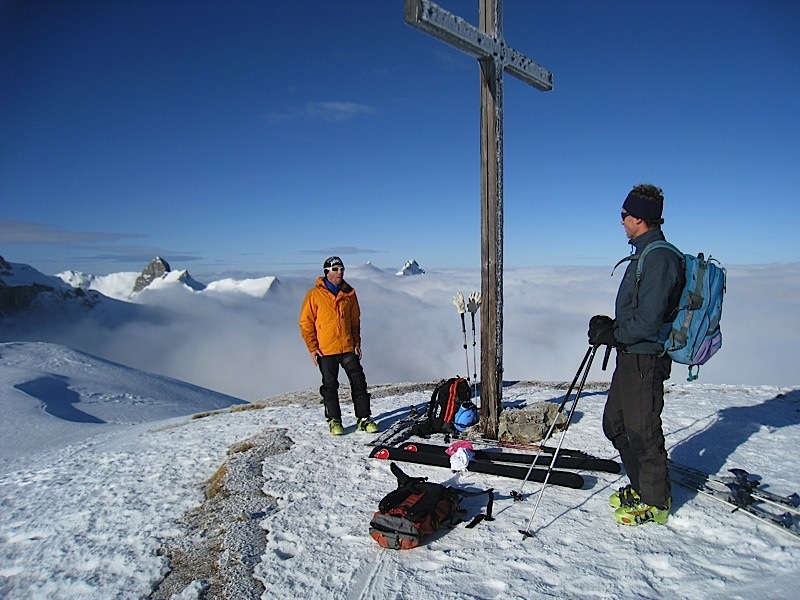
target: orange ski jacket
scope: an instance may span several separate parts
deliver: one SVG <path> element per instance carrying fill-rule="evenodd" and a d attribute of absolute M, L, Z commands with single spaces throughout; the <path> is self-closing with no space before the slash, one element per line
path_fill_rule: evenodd
<path fill-rule="evenodd" d="M 355 290 L 344 281 L 340 291 L 335 297 L 328 289 L 321 275 L 314 286 L 307 293 L 302 306 L 299 321 L 301 333 L 309 352 L 319 351 L 324 355 L 341 354 L 354 351 L 361 344 L 360 331 L 360 309 Z"/>

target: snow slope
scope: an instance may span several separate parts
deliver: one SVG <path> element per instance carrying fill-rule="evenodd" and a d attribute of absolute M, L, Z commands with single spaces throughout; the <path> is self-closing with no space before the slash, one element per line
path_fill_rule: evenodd
<path fill-rule="evenodd" d="M 400 552 L 381 549 L 367 534 L 369 519 L 381 497 L 396 486 L 387 462 L 367 458 L 369 435 L 355 433 L 350 406 L 343 406 L 347 436 L 329 437 L 314 390 L 283 395 L 250 410 L 221 410 L 196 419 L 189 414 L 221 407 L 230 398 L 101 361 L 56 345 L 0 344 L 0 400 L 4 416 L 0 456 L 11 459 L 0 476 L 0 598 L 33 599 L 146 598 L 168 572 L 164 550 L 211 533 L 191 529 L 186 513 L 203 505 L 207 480 L 242 447 L 267 446 L 250 467 L 263 492 L 246 513 L 222 510 L 232 531 L 243 519 L 254 521 L 265 534 L 251 567 L 263 597 L 407 599 L 426 598 L 790 598 L 800 582 L 800 540 L 675 486 L 673 512 L 668 524 L 627 528 L 613 522 L 607 496 L 625 482 L 625 476 L 583 472 L 587 483 L 581 490 L 547 487 L 532 527 L 537 535 L 524 541 L 516 530 L 526 525 L 535 502 L 514 502 L 509 494 L 520 482 L 481 474 L 452 475 L 447 469 L 401 464 L 408 473 L 471 488 L 495 487 L 495 519 L 468 530 L 462 525 L 438 535 L 417 550 Z M 779 387 L 670 383 L 663 420 L 671 458 L 717 474 L 737 465 L 762 476 L 777 493 L 800 491 L 795 458 L 800 448 L 800 389 Z M 605 385 L 592 385 L 581 398 L 564 444 L 605 457 L 617 457 L 600 430 Z M 429 399 L 428 388 L 398 386 L 373 389 L 373 414 L 384 428 Z M 555 385 L 529 382 L 506 387 L 505 401 L 516 406 L 539 401 L 560 402 L 565 391 Z M 80 397 L 73 407 L 87 416 L 81 420 L 41 412 L 57 393 Z M 200 599 L 212 583 L 200 578 L 187 582 L 175 597 Z M 24 438 L 7 435 L 15 430 L 34 434 L 40 451 L 17 451 Z M 482 509 L 482 498 L 464 501 L 468 519 Z M 25 384 L 44 378 L 52 382 L 42 392 Z M 222 557 L 242 554 L 232 539 Z M 528 484 L 528 492 L 538 493 L 539 484 Z M 233 493 L 221 501 L 236 504 Z M 89 424 L 89 416 L 106 422 Z"/>
<path fill-rule="evenodd" d="M 0 422 L 0 436 L 3 440 L 3 451 L 0 457 L 0 470 L 9 462 L 19 458 L 28 459 L 36 455 L 99 435 L 123 429 L 129 425 L 163 420 L 203 411 L 225 408 L 244 401 L 161 376 L 148 374 L 65 347 L 46 343 L 1 343 L 0 348 L 0 365 L 3 381 L 14 381 L 2 390 L 4 418 Z"/>

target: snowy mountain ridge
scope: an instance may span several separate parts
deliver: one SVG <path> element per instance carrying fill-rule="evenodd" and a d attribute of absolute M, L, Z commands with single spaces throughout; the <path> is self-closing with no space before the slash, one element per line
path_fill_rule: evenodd
<path fill-rule="evenodd" d="M 408 276 L 421 275 L 426 273 L 419 265 L 416 260 L 412 259 L 405 263 L 403 267 L 395 275 L 402 276 Z"/>

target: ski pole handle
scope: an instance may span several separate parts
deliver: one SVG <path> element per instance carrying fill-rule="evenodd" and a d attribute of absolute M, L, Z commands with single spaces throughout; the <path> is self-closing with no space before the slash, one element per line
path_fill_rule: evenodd
<path fill-rule="evenodd" d="M 477 291 L 473 291 L 469 296 L 469 300 L 466 306 L 469 311 L 474 314 L 479 308 L 481 304 L 481 294 Z"/>
<path fill-rule="evenodd" d="M 462 316 L 463 321 L 463 316 L 466 311 L 465 299 L 462 292 L 458 292 L 453 298 L 453 303 L 459 312 Z"/>
<path fill-rule="evenodd" d="M 602 366 L 602 370 L 605 371 L 609 360 L 612 348 L 611 346 L 606 346 L 606 348 L 603 360 Z"/>

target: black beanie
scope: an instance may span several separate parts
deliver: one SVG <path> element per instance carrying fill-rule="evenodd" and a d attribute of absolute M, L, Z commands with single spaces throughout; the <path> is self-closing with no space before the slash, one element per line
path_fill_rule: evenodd
<path fill-rule="evenodd" d="M 623 204 L 623 209 L 633 217 L 647 221 L 658 221 L 662 219 L 663 204 L 663 200 L 659 199 L 649 199 L 638 195 L 633 191 L 628 194 Z"/>
<path fill-rule="evenodd" d="M 329 267 L 336 266 L 344 266 L 341 258 L 337 256 L 330 256 L 324 261 L 323 268 L 325 272 L 331 268 Z"/>

